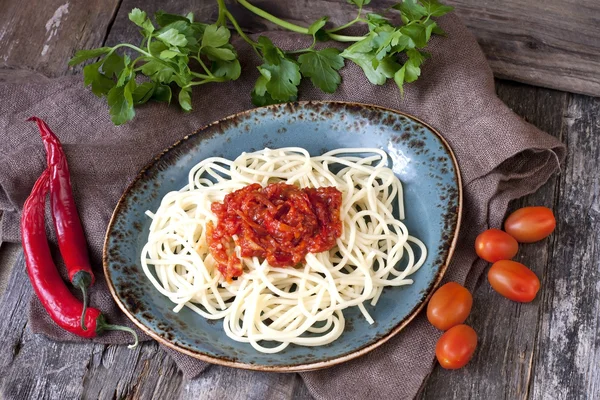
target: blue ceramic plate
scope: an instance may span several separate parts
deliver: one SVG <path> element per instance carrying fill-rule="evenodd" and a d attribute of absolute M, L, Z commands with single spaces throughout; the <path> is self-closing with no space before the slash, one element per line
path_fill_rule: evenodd
<path fill-rule="evenodd" d="M 361 355 L 382 344 L 403 328 L 415 317 L 443 276 L 453 251 L 461 217 L 462 194 L 459 171 L 454 155 L 445 140 L 429 126 L 413 117 L 375 106 L 334 102 L 301 102 L 259 108 L 231 116 L 187 136 L 157 157 L 144 168 L 125 192 L 116 207 L 106 235 L 103 260 L 105 273 L 111 293 L 122 310 L 146 333 L 160 342 L 178 351 L 209 362 L 242 368 L 285 372 L 317 369 L 340 363 Z M 187 172 L 197 163 L 210 155 L 233 159 L 243 152 L 288 146 L 304 147 L 313 155 L 319 155 L 328 150 L 347 147 L 378 147 L 386 150 L 393 162 L 392 168 L 403 183 L 407 218 L 405 222 L 410 232 L 424 242 L 429 252 L 426 262 L 412 277 L 414 285 L 385 289 L 376 307 L 367 307 L 377 323 L 369 325 L 356 307 L 343 311 L 348 325 L 341 337 L 329 345 L 318 347 L 290 346 L 278 354 L 261 354 L 248 344 L 235 342 L 224 334 L 221 321 L 208 321 L 186 307 L 177 314 L 172 311 L 174 304 L 155 290 L 142 271 L 139 260 L 142 248 L 147 239 L 150 220 L 144 214 L 146 210 L 156 210 L 163 196 L 170 191 L 178 190 L 187 183 Z"/>

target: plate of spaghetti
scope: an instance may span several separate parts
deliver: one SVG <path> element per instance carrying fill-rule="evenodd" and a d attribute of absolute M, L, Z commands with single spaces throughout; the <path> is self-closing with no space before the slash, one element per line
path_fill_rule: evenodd
<path fill-rule="evenodd" d="M 459 169 L 449 145 L 433 128 L 411 116 L 374 106 L 339 102 L 301 102 L 264 107 L 237 114 L 214 123 L 182 139 L 154 159 L 137 176 L 120 199 L 107 230 L 103 261 L 106 278 L 113 297 L 127 316 L 147 334 L 171 348 L 209 362 L 242 368 L 286 372 L 323 368 L 355 358 L 380 345 L 402 330 L 418 313 L 442 277 L 452 255 L 461 219 L 462 193 Z"/>

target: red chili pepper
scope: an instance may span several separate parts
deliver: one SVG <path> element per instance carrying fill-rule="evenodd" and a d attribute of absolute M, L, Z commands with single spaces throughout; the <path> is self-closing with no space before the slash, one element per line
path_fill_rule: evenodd
<path fill-rule="evenodd" d="M 79 336 L 91 338 L 96 336 L 105 330 L 123 330 L 132 333 L 135 338 L 135 343 L 130 348 L 137 346 L 138 340 L 136 333 L 130 328 L 122 326 L 107 324 L 105 318 L 98 309 L 89 307 L 85 312 L 85 320 L 87 327 L 92 329 L 83 329 L 80 323 L 80 319 L 83 312 L 83 305 L 69 290 L 60 276 L 52 258 L 46 235 L 44 216 L 46 196 L 49 190 L 50 172 L 47 168 L 36 182 L 29 197 L 24 204 L 21 221 L 22 243 L 27 267 L 27 271 L 35 293 L 54 322 L 64 329 Z"/>
<path fill-rule="evenodd" d="M 57 137 L 43 120 L 37 117 L 31 117 L 27 121 L 36 121 L 46 149 L 48 169 L 50 170 L 50 193 L 52 213 L 60 251 L 65 263 L 68 273 L 69 279 L 74 286 L 79 288 L 83 293 L 84 304 L 81 319 L 82 328 L 85 329 L 84 316 L 87 305 L 87 295 L 86 290 L 95 280 L 89 260 L 86 241 L 73 196 L 68 165 L 61 143 Z"/>

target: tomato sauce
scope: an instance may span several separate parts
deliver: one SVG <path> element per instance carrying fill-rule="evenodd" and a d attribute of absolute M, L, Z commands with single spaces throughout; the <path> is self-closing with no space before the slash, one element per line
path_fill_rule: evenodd
<path fill-rule="evenodd" d="M 252 184 L 225 196 L 224 202 L 213 202 L 210 209 L 219 218 L 216 227 L 211 221 L 207 225 L 207 240 L 210 251 L 217 263 L 217 268 L 228 281 L 241 275 L 243 271 L 242 265 L 234 250 L 236 245 L 240 247 L 242 257 L 257 257 L 267 260 L 270 266 L 281 267 L 293 266 L 302 262 L 307 253 L 316 253 L 329 250 L 335 245 L 337 238 L 341 236 L 342 228 L 340 213 L 342 198 L 341 192 L 334 187 L 308 188 L 303 189 L 283 183 L 272 183 L 263 188 L 260 184 Z"/>

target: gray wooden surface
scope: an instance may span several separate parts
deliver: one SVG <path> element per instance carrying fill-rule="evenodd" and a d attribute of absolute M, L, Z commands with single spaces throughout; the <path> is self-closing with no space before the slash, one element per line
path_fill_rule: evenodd
<path fill-rule="evenodd" d="M 463 370 L 447 371 L 436 367 L 426 380 L 418 397 L 424 399 L 569 399 L 600 398 L 600 276 L 600 252 L 595 248 L 600 241 L 600 156 L 600 99 L 504 81 L 497 81 L 497 94 L 523 118 L 567 143 L 570 149 L 562 172 L 534 194 L 513 203 L 512 209 L 525 205 L 545 205 L 553 208 L 558 218 L 556 233 L 548 240 L 523 247 L 517 258 L 532 268 L 542 279 L 542 289 L 533 304 L 521 305 L 505 300 L 492 291 L 483 277 L 474 295 L 474 308 L 468 322 L 479 334 L 479 347 L 473 361 Z M 0 245 L 0 277 L 10 277 L 0 302 L 0 398 L 13 399 L 131 399 L 168 398 L 195 399 L 311 399 L 298 375 L 259 373 L 213 366 L 197 379 L 187 381 L 168 356 L 152 341 L 132 351 L 123 346 L 55 343 L 28 330 L 25 310 L 31 292 L 18 246 Z M 599 3 L 593 0 L 582 1 L 450 0 L 476 34 L 498 76 L 549 87 L 596 95 L 600 94 Z M 0 16 L 0 81 L 37 80 L 78 72 L 66 68 L 65 61 L 76 49 L 133 39 L 135 32 L 127 22 L 127 11 L 143 3 L 130 0 L 25 2 L 14 0 L 3 0 Z M 318 2 L 298 1 L 272 11 L 302 22 L 327 13 L 337 22 L 346 20 L 349 14 L 332 0 Z M 207 18 L 215 13 L 213 3 L 169 0 L 160 2 L 160 8 L 173 12 L 199 11 Z M 245 17 L 246 27 L 260 29 L 253 18 Z M 391 2 L 375 0 L 371 6 L 375 9 Z M 151 1 L 142 8 L 156 10 L 158 2 Z M 17 259 L 9 273 L 15 254 Z"/>

